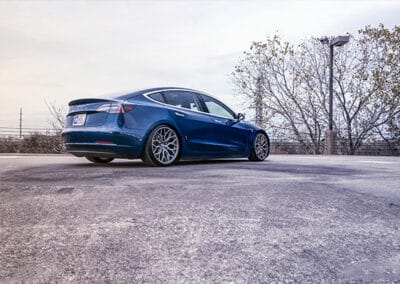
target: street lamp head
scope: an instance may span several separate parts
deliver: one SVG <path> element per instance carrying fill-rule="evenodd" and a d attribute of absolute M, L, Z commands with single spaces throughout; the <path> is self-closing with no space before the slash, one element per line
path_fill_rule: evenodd
<path fill-rule="evenodd" d="M 332 39 L 331 38 L 330 45 L 333 46 L 341 46 L 349 42 L 349 36 L 338 36 L 336 37 Z"/>

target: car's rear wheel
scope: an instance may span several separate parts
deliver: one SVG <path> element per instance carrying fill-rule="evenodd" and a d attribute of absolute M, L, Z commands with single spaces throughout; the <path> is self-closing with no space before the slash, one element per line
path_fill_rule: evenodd
<path fill-rule="evenodd" d="M 268 137 L 265 133 L 261 132 L 260 132 L 255 135 L 255 136 L 253 140 L 251 153 L 249 157 L 249 160 L 254 161 L 262 161 L 266 159 L 268 157 L 270 149 L 270 142 Z"/>
<path fill-rule="evenodd" d="M 179 160 L 180 152 L 180 144 L 177 132 L 172 128 L 166 125 L 160 125 L 151 132 L 147 141 L 145 149 L 143 154 L 142 159 L 147 165 L 154 166 L 168 166 L 173 164 Z"/>
<path fill-rule="evenodd" d="M 98 157 L 86 157 L 86 159 L 94 163 L 98 163 L 103 164 L 111 162 L 111 161 L 115 159 L 114 158 L 110 158 Z"/>

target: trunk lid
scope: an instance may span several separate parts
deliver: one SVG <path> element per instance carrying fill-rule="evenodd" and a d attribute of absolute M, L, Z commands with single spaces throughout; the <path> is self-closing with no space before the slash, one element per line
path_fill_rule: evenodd
<path fill-rule="evenodd" d="M 77 99 L 79 100 L 74 100 L 69 103 L 69 110 L 67 116 L 66 123 L 66 127 L 87 127 L 98 126 L 103 125 L 106 121 L 109 114 L 108 110 L 115 101 L 107 99 Z"/>

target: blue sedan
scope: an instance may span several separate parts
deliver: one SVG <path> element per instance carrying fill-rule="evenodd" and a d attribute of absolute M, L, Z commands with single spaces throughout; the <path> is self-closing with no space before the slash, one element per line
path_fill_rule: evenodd
<path fill-rule="evenodd" d="M 254 125 L 244 121 L 244 115 L 235 113 L 223 103 L 207 94 L 191 89 L 170 87 L 141 90 L 119 96 L 112 99 L 94 98 L 72 100 L 69 104 L 66 126 L 63 132 L 63 141 L 68 152 L 79 157 L 86 157 L 89 161 L 97 163 L 107 163 L 116 158 L 124 158 L 131 159 L 140 158 L 147 164 L 153 166 L 169 166 L 182 159 L 247 158 L 252 161 L 264 161 L 269 154 L 269 138 L 264 130 Z"/>

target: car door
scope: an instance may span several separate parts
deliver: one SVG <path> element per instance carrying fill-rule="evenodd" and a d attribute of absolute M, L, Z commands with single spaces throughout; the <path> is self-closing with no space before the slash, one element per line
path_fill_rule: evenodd
<path fill-rule="evenodd" d="M 208 115 L 208 122 L 209 126 L 207 127 L 210 139 L 216 147 L 215 147 L 222 156 L 229 157 L 240 157 L 245 154 L 248 146 L 248 141 L 252 131 L 242 123 L 238 121 L 234 112 L 221 102 L 209 96 L 203 94 L 199 94 L 199 99 L 202 104 L 204 111 L 206 111 Z"/>
<path fill-rule="evenodd" d="M 166 91 L 162 92 L 163 99 L 165 103 L 174 107 L 173 109 L 170 109 L 171 114 L 180 130 L 181 134 L 189 147 L 189 155 L 194 156 L 205 156 L 215 151 L 215 145 L 209 143 L 209 118 L 207 114 L 205 114 L 199 99 L 195 93 L 187 91 L 175 90 L 171 91 Z"/>

